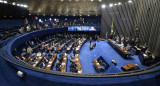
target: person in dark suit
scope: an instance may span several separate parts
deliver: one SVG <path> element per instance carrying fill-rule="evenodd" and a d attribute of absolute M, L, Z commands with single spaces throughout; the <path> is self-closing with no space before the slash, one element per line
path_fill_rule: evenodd
<path fill-rule="evenodd" d="M 139 44 L 139 38 L 136 38 L 135 43 L 136 44 L 140 45 Z"/>
<path fill-rule="evenodd" d="M 148 49 L 147 43 L 145 43 L 142 47 L 141 51 L 144 52 Z"/>
<path fill-rule="evenodd" d="M 70 71 L 73 72 L 77 73 L 78 72 L 77 65 L 76 66 L 75 62 L 72 62 L 70 66 Z"/>
<path fill-rule="evenodd" d="M 48 57 L 50 60 L 52 56 L 52 52 L 50 51 L 49 51 Z"/>
<path fill-rule="evenodd" d="M 42 61 L 39 66 L 39 67 L 44 68 L 45 68 L 46 64 L 45 65 L 45 61 Z"/>
<path fill-rule="evenodd" d="M 113 34 L 112 32 L 109 36 L 110 39 L 113 39 Z"/>
<path fill-rule="evenodd" d="M 153 64 L 157 64 L 155 63 L 160 62 L 160 52 L 159 52 L 155 54 L 155 57 L 153 61 Z"/>
<path fill-rule="evenodd" d="M 133 37 L 130 43 L 130 44 L 133 48 L 136 44 L 135 43 L 135 39 Z"/>
<path fill-rule="evenodd" d="M 59 71 L 61 70 L 61 63 L 58 59 L 56 65 L 56 70 Z"/>
<path fill-rule="evenodd" d="M 129 44 L 129 37 L 126 37 L 124 41 L 124 47 L 128 46 L 126 45 Z"/>

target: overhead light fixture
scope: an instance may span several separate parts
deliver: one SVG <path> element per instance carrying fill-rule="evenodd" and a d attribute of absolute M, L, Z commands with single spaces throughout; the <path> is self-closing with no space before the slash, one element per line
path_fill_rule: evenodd
<path fill-rule="evenodd" d="M 93 1 L 95 0 L 90 0 Z"/>
<path fill-rule="evenodd" d="M 50 18 L 49 20 L 51 21 L 53 19 Z"/>
<path fill-rule="evenodd" d="M 20 6 L 20 4 L 17 4 L 17 6 Z"/>
<path fill-rule="evenodd" d="M 116 6 L 118 4 L 113 4 Z"/>
<path fill-rule="evenodd" d="M 113 4 L 109 4 L 109 7 L 113 7 Z"/>
<path fill-rule="evenodd" d="M 118 5 L 121 5 L 123 3 L 119 2 Z"/>
<path fill-rule="evenodd" d="M 3 1 L 3 3 L 7 4 L 8 2 L 7 1 Z"/>
<path fill-rule="evenodd" d="M 102 0 L 99 0 L 100 3 Z"/>
<path fill-rule="evenodd" d="M 23 7 L 27 8 L 28 6 L 27 5 L 23 5 Z"/>
<path fill-rule="evenodd" d="M 16 5 L 15 1 L 14 3 L 13 1 L 12 5 Z"/>
<path fill-rule="evenodd" d="M 132 0 L 129 0 L 128 3 L 132 3 Z"/>
<path fill-rule="evenodd" d="M 104 3 L 101 7 L 104 9 L 105 7 L 106 9 L 106 5 Z"/>

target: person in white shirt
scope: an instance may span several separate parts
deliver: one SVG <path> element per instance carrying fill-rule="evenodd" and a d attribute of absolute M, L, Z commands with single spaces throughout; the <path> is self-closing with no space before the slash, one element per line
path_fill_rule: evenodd
<path fill-rule="evenodd" d="M 38 52 L 37 55 L 39 58 L 41 56 L 41 52 Z"/>

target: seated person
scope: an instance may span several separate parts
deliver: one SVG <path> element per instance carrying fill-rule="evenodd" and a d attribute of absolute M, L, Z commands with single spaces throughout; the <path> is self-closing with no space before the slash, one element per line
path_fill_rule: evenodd
<path fill-rule="evenodd" d="M 25 47 L 24 49 L 23 47 L 22 52 L 25 53 L 26 51 Z"/>
<path fill-rule="evenodd" d="M 135 39 L 133 37 L 130 44 L 133 48 L 136 44 L 135 43 Z"/>
<path fill-rule="evenodd" d="M 73 55 L 71 55 L 70 62 L 75 62 L 75 60 Z"/>
<path fill-rule="evenodd" d="M 76 66 L 75 62 L 72 62 L 70 66 L 70 71 L 73 72 L 77 73 L 78 72 L 77 65 Z"/>
<path fill-rule="evenodd" d="M 41 52 L 38 52 L 37 55 L 39 57 L 42 55 Z"/>
<path fill-rule="evenodd" d="M 56 65 L 56 70 L 59 71 L 61 70 L 61 63 L 58 59 Z"/>
<path fill-rule="evenodd" d="M 54 51 L 57 52 L 57 47 L 54 47 Z"/>
<path fill-rule="evenodd" d="M 142 47 L 141 51 L 144 53 L 147 49 L 148 47 L 146 42 Z"/>
<path fill-rule="evenodd" d="M 35 42 L 31 41 L 31 46 L 34 47 L 34 43 Z"/>
<path fill-rule="evenodd" d="M 52 52 L 50 51 L 49 51 L 48 57 L 50 60 L 52 56 Z"/>
<path fill-rule="evenodd" d="M 50 60 L 45 57 L 43 59 L 43 61 L 46 63 L 50 62 L 48 61 Z"/>
<path fill-rule="evenodd" d="M 128 43 L 127 46 L 124 48 L 128 51 L 132 50 L 131 49 L 131 47 Z"/>
<path fill-rule="evenodd" d="M 129 44 L 129 37 L 126 37 L 125 41 L 124 39 L 124 47 L 128 46 L 126 45 Z"/>
<path fill-rule="evenodd" d="M 46 68 L 44 67 L 46 66 L 45 61 L 42 61 L 39 66 L 42 68 Z"/>
<path fill-rule="evenodd" d="M 157 54 L 156 52 L 154 59 L 153 60 L 153 64 L 157 64 L 155 63 L 160 62 L 160 52 L 158 52 Z"/>
<path fill-rule="evenodd" d="M 90 49 L 92 49 L 96 47 L 96 43 L 93 42 L 93 44 L 90 44 Z"/>
<path fill-rule="evenodd" d="M 148 65 L 148 66 L 152 64 L 153 60 L 153 56 L 151 52 L 148 50 L 147 49 L 143 55 L 144 57 L 143 63 L 144 65 Z"/>
<path fill-rule="evenodd" d="M 44 50 L 45 48 L 45 46 L 44 41 L 41 46 L 41 50 Z"/>
<path fill-rule="evenodd" d="M 21 57 L 23 61 L 26 59 L 23 54 L 22 57 Z"/>
<path fill-rule="evenodd" d="M 124 71 L 131 71 L 140 69 L 137 64 L 133 65 L 134 64 L 129 64 L 120 68 Z"/>

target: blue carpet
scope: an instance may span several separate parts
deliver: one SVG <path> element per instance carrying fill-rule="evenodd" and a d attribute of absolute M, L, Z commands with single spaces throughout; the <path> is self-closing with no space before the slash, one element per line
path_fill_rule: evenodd
<path fill-rule="evenodd" d="M 90 44 L 90 43 L 88 40 L 82 47 L 80 51 L 79 58 L 80 58 L 80 62 L 82 67 L 83 73 L 98 73 L 95 69 L 94 67 L 93 60 L 99 58 L 97 57 L 102 56 L 110 66 L 105 72 L 102 73 L 111 73 L 124 72 L 121 69 L 121 67 L 126 65 L 129 64 L 138 64 L 141 69 L 146 68 L 146 66 L 143 66 L 140 62 L 138 58 L 138 56 L 132 56 L 131 59 L 125 59 L 114 50 L 107 42 L 108 41 L 102 41 L 96 42 L 97 44 L 95 48 L 96 49 L 90 50 L 89 46 Z M 71 65 L 70 60 L 69 61 L 71 55 L 73 55 L 73 51 L 71 51 L 68 55 L 67 68 L 67 72 L 70 72 L 69 67 Z M 115 60 L 117 62 L 117 66 L 115 66 L 110 62 L 113 60 Z M 50 70 L 56 70 L 55 65 L 56 65 L 56 61 L 52 69 Z M 59 58 L 60 53 L 59 55 L 58 53 L 57 58 Z M 54 51 L 51 52 L 54 53 Z M 61 54 L 63 52 L 62 50 Z M 45 50 L 44 53 L 46 52 Z"/>
<path fill-rule="evenodd" d="M 97 72 L 94 67 L 94 64 L 92 63 L 93 59 L 97 59 L 100 56 L 102 56 L 107 62 L 110 66 L 104 73 L 109 73 L 124 72 L 121 69 L 121 67 L 126 65 L 129 64 L 138 64 L 141 69 L 145 68 L 147 66 L 143 66 L 140 62 L 138 58 L 138 56 L 134 56 L 130 57 L 133 59 L 125 59 L 114 50 L 107 42 L 108 41 L 100 41 L 95 43 L 97 43 L 97 47 L 96 45 L 95 49 L 91 50 L 89 48 L 89 44 L 90 44 L 88 40 L 82 47 L 80 53 L 79 58 L 80 56 L 80 60 L 82 67 L 84 73 L 97 73 Z M 115 66 L 110 62 L 113 60 L 114 60 L 118 63 L 117 66 Z"/>

